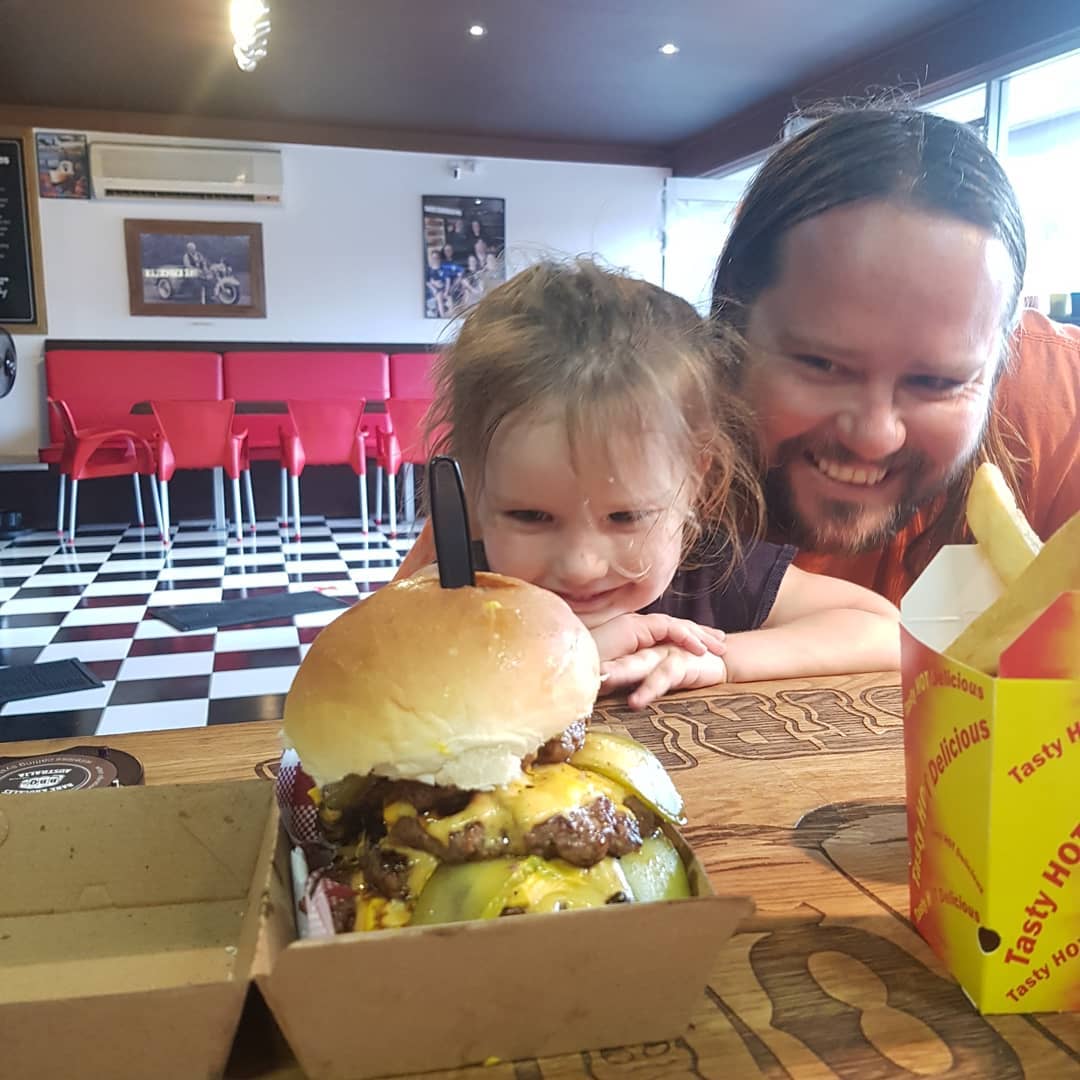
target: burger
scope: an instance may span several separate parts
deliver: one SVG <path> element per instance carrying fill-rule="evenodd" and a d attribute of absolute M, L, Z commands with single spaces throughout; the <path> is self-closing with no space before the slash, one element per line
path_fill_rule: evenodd
<path fill-rule="evenodd" d="M 319 825 L 319 876 L 329 881 L 336 930 L 368 930 L 583 908 L 689 896 L 687 871 L 664 825 L 682 822 L 682 801 L 658 760 L 643 746 L 623 736 L 586 729 L 600 685 L 598 652 L 591 635 L 561 598 L 533 585 L 496 574 L 479 572 L 474 586 L 443 589 L 435 576 L 422 575 L 385 586 L 322 629 L 300 666 L 285 703 L 284 736 L 312 780 Z"/>

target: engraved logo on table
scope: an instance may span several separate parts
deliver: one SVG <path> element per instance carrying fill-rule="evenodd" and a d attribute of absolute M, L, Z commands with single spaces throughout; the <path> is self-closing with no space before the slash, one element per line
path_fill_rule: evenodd
<path fill-rule="evenodd" d="M 771 695 L 748 691 L 712 697 L 658 702 L 639 712 L 623 706 L 603 706 L 597 710 L 597 719 L 622 729 L 653 751 L 669 771 L 691 767 L 699 762 L 699 748 L 728 756 L 751 759 L 779 759 L 831 753 L 850 753 L 899 748 L 902 744 L 902 722 L 899 687 L 873 687 L 863 691 L 857 699 L 845 691 L 830 687 L 812 687 L 804 689 L 785 689 Z"/>
<path fill-rule="evenodd" d="M 786 1075 L 777 1061 L 798 1045 L 803 1062 L 817 1061 L 837 1077 L 852 1080 L 871 1075 L 886 1080 L 904 1080 L 914 1075 L 1021 1080 L 1027 1063 L 1045 1062 L 1047 1076 L 1065 1075 L 1069 1053 L 1028 1034 L 1024 1057 L 986 1017 L 980 1017 L 905 919 L 906 908 L 906 819 L 904 805 L 855 802 L 825 806 L 806 814 L 793 829 L 733 824 L 690 825 L 685 835 L 707 864 L 709 848 L 728 846 L 734 837 L 768 848 L 797 847 L 815 854 L 820 864 L 831 867 L 859 895 L 875 898 L 886 918 L 869 916 L 834 887 L 822 888 L 818 878 L 793 879 L 783 905 L 763 904 L 728 945 L 707 994 L 710 1000 L 733 1027 L 765 1076 Z M 709 1076 L 710 1056 L 700 1035 L 718 1030 L 718 1017 L 701 1024 L 689 1038 Z M 769 1003 L 765 1009 L 754 1003 L 758 991 Z"/>

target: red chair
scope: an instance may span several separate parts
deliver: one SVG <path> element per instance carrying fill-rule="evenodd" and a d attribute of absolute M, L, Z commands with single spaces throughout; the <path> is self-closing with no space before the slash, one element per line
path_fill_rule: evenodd
<path fill-rule="evenodd" d="M 368 514 L 366 462 L 365 400 L 353 401 L 309 401 L 291 400 L 287 402 L 292 427 L 290 432 L 281 428 L 281 462 L 290 477 L 295 536 L 299 540 L 301 529 L 299 478 L 306 466 L 349 465 L 358 477 L 361 516 L 365 533 L 368 528 Z"/>
<path fill-rule="evenodd" d="M 391 424 L 390 432 L 379 432 L 378 462 L 387 475 L 390 532 L 396 532 L 396 477 L 402 466 L 409 466 L 406 475 L 406 517 L 411 523 L 414 519 L 413 466 L 426 466 L 431 454 L 431 445 L 440 439 L 442 429 L 436 430 L 429 441 L 426 431 L 427 415 L 432 403 L 427 399 L 401 399 L 389 398 L 386 405 Z"/>
<path fill-rule="evenodd" d="M 232 482 L 235 526 L 237 542 L 243 541 L 240 502 L 240 476 L 244 477 L 246 502 L 251 530 L 255 531 L 255 514 L 245 431 L 233 432 L 232 428 L 236 402 L 231 399 L 216 401 L 193 401 L 159 400 L 150 401 L 157 424 L 157 470 L 165 543 L 169 543 L 170 533 L 168 483 L 177 469 L 206 469 L 222 467 Z"/>
<path fill-rule="evenodd" d="M 123 429 L 78 429 L 71 411 L 66 402 L 60 399 L 49 398 L 48 403 L 64 437 L 58 465 L 59 475 L 57 514 L 57 533 L 64 537 L 64 509 L 66 479 L 71 481 L 68 512 L 68 531 L 71 541 L 75 539 L 78 490 L 80 480 L 129 475 L 133 481 L 138 524 L 145 525 L 139 476 L 145 475 L 149 477 L 156 522 L 161 532 L 162 524 L 158 495 L 154 480 L 154 454 L 148 441 L 134 432 Z"/>

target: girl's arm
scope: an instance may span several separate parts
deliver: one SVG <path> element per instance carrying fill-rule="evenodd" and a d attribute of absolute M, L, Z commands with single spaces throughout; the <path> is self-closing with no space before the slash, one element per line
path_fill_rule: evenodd
<path fill-rule="evenodd" d="M 806 572 L 792 566 L 786 571 L 771 612 L 760 629 L 727 635 L 725 657 L 728 681 L 737 682 L 898 669 L 900 665 L 899 611 L 888 600 L 865 588 L 843 580 Z"/>

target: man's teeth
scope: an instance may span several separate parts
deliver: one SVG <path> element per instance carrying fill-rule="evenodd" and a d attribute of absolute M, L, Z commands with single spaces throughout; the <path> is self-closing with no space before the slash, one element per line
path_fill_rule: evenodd
<path fill-rule="evenodd" d="M 870 486 L 881 482 L 888 475 L 888 470 L 878 467 L 872 468 L 854 467 L 827 460 L 814 457 L 812 463 L 824 474 L 835 481 L 864 486 Z"/>

